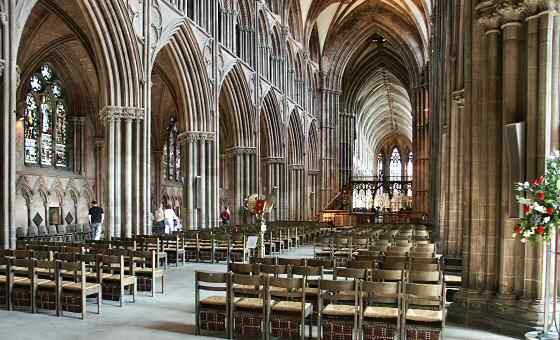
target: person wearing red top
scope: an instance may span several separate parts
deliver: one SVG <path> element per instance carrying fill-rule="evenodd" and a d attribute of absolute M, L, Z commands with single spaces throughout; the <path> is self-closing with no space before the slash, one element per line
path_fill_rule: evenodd
<path fill-rule="evenodd" d="M 229 207 L 225 207 L 225 208 L 221 214 L 220 216 L 222 220 L 223 225 L 229 225 L 231 216 L 229 209 Z"/>

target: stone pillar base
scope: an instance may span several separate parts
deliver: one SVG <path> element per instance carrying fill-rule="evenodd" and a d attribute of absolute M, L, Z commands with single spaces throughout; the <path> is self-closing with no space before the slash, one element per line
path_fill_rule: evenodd
<path fill-rule="evenodd" d="M 543 304 L 539 301 L 529 299 L 517 298 L 509 295 L 505 296 L 490 295 L 483 291 L 463 289 L 456 294 L 455 298 L 456 302 L 451 304 L 448 308 L 448 312 L 447 317 L 450 322 L 483 329 L 505 335 L 523 339 L 527 332 L 540 330 L 543 323 Z"/>

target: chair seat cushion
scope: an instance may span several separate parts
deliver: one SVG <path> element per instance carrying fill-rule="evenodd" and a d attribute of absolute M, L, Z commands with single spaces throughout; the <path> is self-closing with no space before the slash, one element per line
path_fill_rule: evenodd
<path fill-rule="evenodd" d="M 153 271 L 152 268 L 136 268 L 135 272 L 136 274 L 147 275 L 151 275 L 152 273 L 152 272 L 156 275 L 160 273 L 163 273 L 163 270 L 159 268 L 155 268 Z"/>
<path fill-rule="evenodd" d="M 14 279 L 14 285 L 26 286 L 30 286 L 31 284 L 31 279 L 29 278 L 19 278 L 17 279 L 18 280 Z M 51 280 L 42 279 L 38 279 L 35 281 L 37 285 L 50 281 Z"/>
<path fill-rule="evenodd" d="M 353 316 L 356 312 L 356 307 L 352 305 L 347 305 L 329 304 L 322 310 L 322 314 L 324 315 L 333 316 Z"/>
<path fill-rule="evenodd" d="M 125 285 L 134 283 L 135 277 L 136 276 L 124 275 L 122 277 L 122 281 Z M 106 277 L 103 278 L 103 281 L 114 281 L 118 282 L 121 281 L 121 277 L 119 274 L 116 274 Z"/>
<path fill-rule="evenodd" d="M 409 320 L 421 322 L 441 322 L 443 319 L 443 315 L 442 311 L 435 310 L 413 309 L 409 309 L 406 313 L 406 319 Z"/>
<path fill-rule="evenodd" d="M 446 274 L 445 273 L 444 278 L 445 283 L 456 284 L 461 284 L 462 282 L 462 277 L 459 275 Z"/>
<path fill-rule="evenodd" d="M 211 296 L 199 301 L 200 305 L 217 306 L 225 306 L 227 301 L 226 300 L 226 296 Z M 237 297 L 235 299 L 234 297 L 234 302 L 238 302 L 242 298 Z"/>
<path fill-rule="evenodd" d="M 63 289 L 68 290 L 77 291 L 81 291 L 82 289 L 82 285 L 81 283 L 77 283 L 69 282 L 63 284 Z M 97 288 L 99 287 L 99 284 L 86 282 L 85 286 L 83 287 L 87 290 Z"/>
<path fill-rule="evenodd" d="M 259 298 L 243 298 L 235 303 L 236 308 L 253 309 L 262 309 L 264 304 L 264 300 Z"/>
<path fill-rule="evenodd" d="M 301 302 L 295 301 L 280 301 L 272 306 L 272 310 L 274 311 L 281 312 L 301 312 L 303 306 Z M 312 309 L 312 304 L 310 303 L 305 303 L 305 310 L 306 314 L 310 312 Z"/>
<path fill-rule="evenodd" d="M 387 307 L 369 306 L 364 311 L 364 317 L 369 318 L 387 318 L 394 319 L 398 318 L 399 311 L 398 308 L 391 307 Z"/>

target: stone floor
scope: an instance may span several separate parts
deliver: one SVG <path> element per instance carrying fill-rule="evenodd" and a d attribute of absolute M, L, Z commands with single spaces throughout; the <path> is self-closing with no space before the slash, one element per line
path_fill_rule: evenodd
<path fill-rule="evenodd" d="M 176 268 L 170 267 L 166 275 L 166 290 L 164 295 L 158 294 L 153 298 L 147 295 L 138 297 L 136 303 L 126 303 L 122 309 L 107 301 L 102 306 L 101 315 L 94 314 L 95 304 L 89 304 L 88 308 L 91 312 L 87 316 L 85 321 L 80 320 L 74 315 L 67 315 L 59 317 L 42 313 L 33 315 L 25 312 L 10 312 L 0 309 L 0 339 L 29 340 L 47 340 L 51 339 L 68 340 L 94 340 L 113 339 L 130 340 L 199 339 L 213 339 L 208 337 L 194 337 L 194 270 L 220 271 L 225 269 L 225 265 L 199 264 L 188 264 L 183 267 Z M 445 340 L 506 340 L 511 338 L 492 334 L 484 331 L 467 329 L 453 325 L 447 325 L 445 333 Z M 285 255 L 287 257 L 310 255 L 310 248 L 303 248 Z"/>

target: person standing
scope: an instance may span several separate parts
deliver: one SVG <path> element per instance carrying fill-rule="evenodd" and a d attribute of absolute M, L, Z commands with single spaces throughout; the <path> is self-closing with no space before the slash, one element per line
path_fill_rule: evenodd
<path fill-rule="evenodd" d="M 225 226 L 229 225 L 231 217 L 231 215 L 228 207 L 225 207 L 225 208 L 221 214 L 220 216 L 222 220 L 222 224 Z"/>
<path fill-rule="evenodd" d="M 97 201 L 92 201 L 91 206 L 89 210 L 89 222 L 92 228 L 93 236 L 93 240 L 100 240 L 102 231 L 102 225 L 104 221 L 104 210 L 100 207 L 98 205 Z"/>
<path fill-rule="evenodd" d="M 163 204 L 159 204 L 161 205 L 156 209 L 155 214 L 155 223 L 158 229 L 158 232 L 162 232 L 164 230 L 165 224 L 164 219 L 165 219 L 164 215 Z"/>
<path fill-rule="evenodd" d="M 175 229 L 175 221 L 178 221 L 178 217 L 176 216 L 175 212 L 172 208 L 171 205 L 168 204 L 164 212 L 165 233 L 168 234 L 174 231 Z"/>

